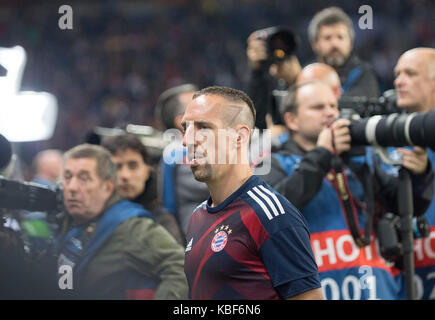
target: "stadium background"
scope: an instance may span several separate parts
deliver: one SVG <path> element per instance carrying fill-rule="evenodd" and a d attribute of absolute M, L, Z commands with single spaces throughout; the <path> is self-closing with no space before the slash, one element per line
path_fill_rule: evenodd
<path fill-rule="evenodd" d="M 360 57 L 372 63 L 379 79 L 382 91 L 393 88 L 393 68 L 398 58 L 405 50 L 419 46 L 435 47 L 435 2 L 422 0 L 366 1 L 345 0 L 341 1 L 288 1 L 278 0 L 260 1 L 214 0 L 192 1 L 175 0 L 171 1 L 85 1 L 41 2 L 21 0 L 0 1 L 0 47 L 23 46 L 27 53 L 27 62 L 22 81 L 22 90 L 48 91 L 58 98 L 59 112 L 55 133 L 49 141 L 15 143 L 16 152 L 21 156 L 24 178 L 30 174 L 30 164 L 33 157 L 40 150 L 50 148 L 65 150 L 84 141 L 86 133 L 96 125 L 108 127 L 123 126 L 128 123 L 155 125 L 154 106 L 158 95 L 167 88 L 185 82 L 192 82 L 202 87 L 214 84 L 244 89 L 249 72 L 246 59 L 246 40 L 250 33 L 258 29 L 275 25 L 290 26 L 300 38 L 300 47 L 297 54 L 303 66 L 313 61 L 314 56 L 308 42 L 307 29 L 309 21 L 316 12 L 331 5 L 338 5 L 353 19 L 356 33 L 354 48 Z M 358 29 L 358 7 L 367 4 L 373 8 L 373 30 Z M 73 30 L 62 30 L 58 27 L 59 7 L 64 3 L 73 8 Z"/>

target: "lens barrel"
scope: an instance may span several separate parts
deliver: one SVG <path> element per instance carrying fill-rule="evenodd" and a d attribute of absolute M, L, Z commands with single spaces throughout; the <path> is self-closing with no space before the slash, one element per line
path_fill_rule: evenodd
<path fill-rule="evenodd" d="M 374 145 L 399 147 L 404 146 L 417 145 L 423 147 L 428 147 L 435 151 L 435 110 L 424 113 L 400 114 L 395 113 L 387 116 L 375 116 L 357 121 L 353 121 L 350 127 L 350 132 L 353 145 Z"/>

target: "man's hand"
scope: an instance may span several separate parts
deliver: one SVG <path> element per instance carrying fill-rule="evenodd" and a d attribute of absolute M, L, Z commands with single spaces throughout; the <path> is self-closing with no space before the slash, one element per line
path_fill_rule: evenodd
<path fill-rule="evenodd" d="M 426 171 L 428 163 L 428 159 L 426 150 L 420 147 L 416 146 L 412 150 L 404 148 L 398 148 L 397 151 L 402 154 L 402 165 L 406 168 L 410 170 L 415 175 L 424 173 Z"/>
<path fill-rule="evenodd" d="M 256 70 L 261 68 L 264 61 L 267 60 L 267 45 L 265 40 L 261 38 L 254 32 L 249 37 L 247 41 L 247 53 L 248 63 L 251 69 Z"/>
<path fill-rule="evenodd" d="M 331 128 L 324 128 L 319 134 L 317 142 L 317 146 L 323 147 L 327 149 L 332 153 L 334 151 L 333 146 L 333 142 L 334 142 L 336 154 L 338 155 L 342 153 L 350 150 L 351 144 L 351 139 L 349 127 L 350 123 L 349 119 L 338 119 L 332 124 Z"/>
<path fill-rule="evenodd" d="M 286 59 L 280 62 L 274 63 L 270 66 L 269 70 L 269 74 L 277 79 L 284 79 L 289 86 L 295 83 L 296 79 L 300 72 L 301 72 L 302 68 L 298 59 L 294 54 Z"/>

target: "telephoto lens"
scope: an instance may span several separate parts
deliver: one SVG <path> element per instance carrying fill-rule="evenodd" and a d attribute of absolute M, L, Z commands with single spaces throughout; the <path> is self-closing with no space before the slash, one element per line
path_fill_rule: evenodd
<path fill-rule="evenodd" d="M 353 145 L 377 145 L 386 147 L 389 146 L 397 147 L 414 145 L 424 147 L 428 147 L 435 151 L 435 109 L 425 113 L 400 114 L 396 113 L 386 116 L 374 116 L 357 121 L 352 122 L 350 129 L 351 136 Z"/>

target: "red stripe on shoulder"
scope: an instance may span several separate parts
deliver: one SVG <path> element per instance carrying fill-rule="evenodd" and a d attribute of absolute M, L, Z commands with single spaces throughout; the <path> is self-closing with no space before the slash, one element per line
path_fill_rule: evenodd
<path fill-rule="evenodd" d="M 269 239 L 270 235 L 266 230 L 262 224 L 254 210 L 249 207 L 240 211 L 241 220 L 249 232 L 256 245 L 258 250 L 259 250 L 264 243 L 266 241 Z"/>

